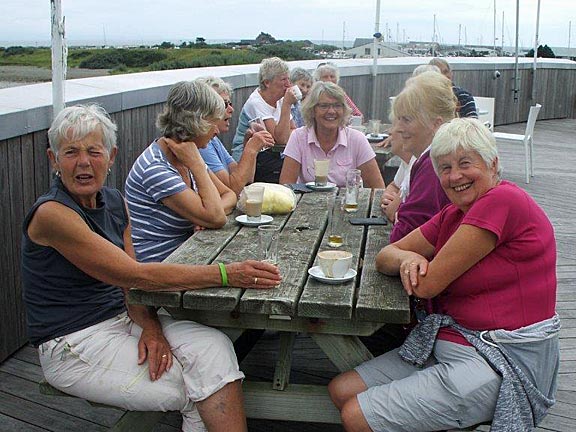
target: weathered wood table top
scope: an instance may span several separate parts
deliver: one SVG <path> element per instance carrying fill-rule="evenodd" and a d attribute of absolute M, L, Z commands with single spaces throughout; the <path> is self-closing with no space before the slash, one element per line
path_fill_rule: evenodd
<path fill-rule="evenodd" d="M 269 290 L 245 290 L 231 287 L 196 290 L 185 292 L 148 292 L 132 289 L 129 298 L 130 302 L 165 307 L 175 315 L 205 322 L 210 314 L 210 325 L 268 328 L 267 324 L 276 329 L 312 330 L 307 325 L 318 328 L 323 323 L 329 327 L 331 322 L 346 334 L 364 335 L 373 332 L 374 323 L 404 323 L 409 321 L 408 299 L 397 278 L 386 276 L 376 271 L 374 263 L 375 255 L 388 241 L 389 227 L 377 226 L 363 227 L 344 223 L 344 244 L 341 249 L 353 252 L 353 267 L 359 272 L 354 280 L 338 285 L 324 284 L 309 277 L 307 270 L 316 263 L 317 251 L 328 249 L 326 229 L 327 222 L 326 193 L 314 192 L 301 195 L 294 213 L 274 217 L 274 223 L 282 226 L 279 251 L 279 266 L 283 279 L 279 287 Z M 259 259 L 258 237 L 257 228 L 240 226 L 232 214 L 224 229 L 200 231 L 189 239 L 166 260 L 170 262 L 192 264 L 208 264 L 216 262 L 229 262 L 247 259 Z M 363 217 L 380 214 L 379 205 L 381 190 L 362 189 L 360 195 L 358 212 L 351 213 L 349 217 Z M 275 318 L 285 324 L 269 324 Z M 286 325 L 293 320 L 296 326 Z M 327 332 L 339 331 L 325 328 Z"/>
<path fill-rule="evenodd" d="M 327 242 L 327 193 L 312 192 L 300 195 L 296 209 L 290 215 L 274 216 L 274 223 L 281 225 L 278 266 L 284 279 L 276 289 L 264 290 L 219 287 L 183 292 L 147 292 L 133 288 L 129 294 L 129 302 L 163 307 L 176 318 L 187 319 L 228 330 L 263 329 L 279 331 L 280 341 L 273 383 L 244 381 L 243 388 L 247 417 L 296 421 L 340 423 L 340 416 L 330 399 L 325 386 L 289 384 L 289 380 L 295 335 L 300 332 L 307 332 L 339 370 L 346 371 L 371 358 L 371 354 L 358 337 L 372 334 L 387 323 L 409 323 L 409 301 L 398 277 L 388 277 L 375 270 L 375 256 L 382 247 L 388 243 L 389 226 L 354 226 L 344 221 L 342 250 L 353 252 L 353 265 L 358 275 L 351 281 L 338 285 L 324 284 L 308 276 L 308 269 L 316 263 L 317 251 L 329 249 Z M 207 264 L 259 258 L 258 229 L 241 226 L 235 222 L 233 213 L 223 229 L 200 231 L 190 238 L 168 258 L 170 262 L 192 264 Z M 348 217 L 366 217 L 381 214 L 379 206 L 382 190 L 361 189 L 358 211 Z"/>

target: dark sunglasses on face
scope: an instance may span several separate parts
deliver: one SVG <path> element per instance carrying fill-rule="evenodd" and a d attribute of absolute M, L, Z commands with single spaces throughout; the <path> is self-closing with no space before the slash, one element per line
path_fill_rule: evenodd
<path fill-rule="evenodd" d="M 233 105 L 231 100 L 224 100 L 225 108 L 225 109 Z"/>

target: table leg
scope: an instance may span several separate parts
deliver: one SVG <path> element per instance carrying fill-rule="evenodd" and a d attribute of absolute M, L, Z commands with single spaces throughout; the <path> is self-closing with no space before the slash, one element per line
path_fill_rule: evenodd
<path fill-rule="evenodd" d="M 327 334 L 311 333 L 309 334 L 328 357 L 341 372 L 347 371 L 352 369 L 356 366 L 365 361 L 372 359 L 373 356 L 360 340 L 357 336 L 353 336 L 337 335 Z"/>
<path fill-rule="evenodd" d="M 276 390 L 284 390 L 288 384 L 290 376 L 293 347 L 295 342 L 296 333 L 292 332 L 280 332 L 280 347 L 276 364 L 273 382 L 273 388 Z"/>

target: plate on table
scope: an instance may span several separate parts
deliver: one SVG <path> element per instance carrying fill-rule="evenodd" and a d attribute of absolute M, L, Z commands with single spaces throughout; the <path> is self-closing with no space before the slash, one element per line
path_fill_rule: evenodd
<path fill-rule="evenodd" d="M 306 186 L 307 187 L 313 190 L 322 191 L 326 191 L 331 190 L 336 187 L 336 184 L 329 182 L 324 186 L 316 186 L 315 182 L 309 182 L 305 184 Z"/>
<path fill-rule="evenodd" d="M 384 139 L 388 138 L 389 135 L 387 134 L 377 134 L 379 135 L 366 134 L 366 137 L 369 142 L 372 143 L 383 141 Z"/>
<path fill-rule="evenodd" d="M 235 218 L 236 221 L 243 225 L 248 226 L 257 226 L 269 223 L 273 221 L 273 217 L 268 215 L 261 215 L 261 216 L 260 220 L 256 221 L 250 221 L 247 219 L 247 215 L 243 214 L 245 215 L 240 215 Z"/>
<path fill-rule="evenodd" d="M 313 266 L 308 270 L 308 274 L 321 282 L 329 284 L 340 284 L 348 281 L 353 279 L 357 274 L 356 270 L 350 268 L 347 273 L 341 278 L 332 278 L 325 276 L 322 271 L 320 266 Z"/>

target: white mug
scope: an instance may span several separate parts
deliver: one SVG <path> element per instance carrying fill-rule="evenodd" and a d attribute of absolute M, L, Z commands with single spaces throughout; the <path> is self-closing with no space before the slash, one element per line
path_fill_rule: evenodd
<path fill-rule="evenodd" d="M 321 269 L 325 276 L 331 278 L 343 278 L 349 270 L 351 266 L 353 256 L 351 252 L 340 250 L 326 250 L 318 253 L 318 261 Z"/>
<path fill-rule="evenodd" d="M 301 101 L 303 97 L 302 93 L 298 85 L 293 85 L 291 88 L 294 94 L 294 95 L 298 101 Z"/>

